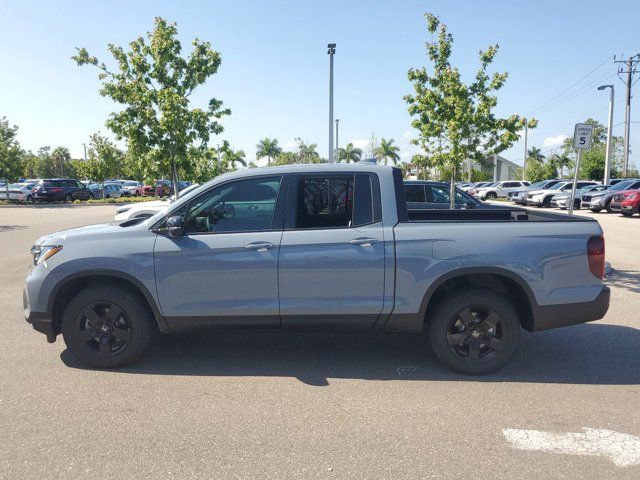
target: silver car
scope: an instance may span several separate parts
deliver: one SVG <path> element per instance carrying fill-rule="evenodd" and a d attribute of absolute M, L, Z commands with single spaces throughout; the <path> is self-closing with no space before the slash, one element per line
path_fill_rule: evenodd
<path fill-rule="evenodd" d="M 574 202 L 574 209 L 581 209 L 581 199 L 584 194 L 588 193 L 603 192 L 612 187 L 609 185 L 593 185 L 591 186 L 586 186 L 576 190 Z M 563 209 L 568 209 L 570 204 L 571 194 L 570 190 L 556 195 L 551 199 L 551 207 Z"/>

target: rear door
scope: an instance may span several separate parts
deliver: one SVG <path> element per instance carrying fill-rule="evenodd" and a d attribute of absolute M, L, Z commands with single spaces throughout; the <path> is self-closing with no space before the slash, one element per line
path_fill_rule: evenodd
<path fill-rule="evenodd" d="M 285 227 L 280 248 L 278 280 L 281 322 L 284 329 L 348 330 L 355 331 L 368 330 L 373 326 L 382 310 L 385 290 L 385 251 L 378 179 L 376 175 L 363 173 L 343 173 L 337 174 L 293 175 L 289 186 Z"/>

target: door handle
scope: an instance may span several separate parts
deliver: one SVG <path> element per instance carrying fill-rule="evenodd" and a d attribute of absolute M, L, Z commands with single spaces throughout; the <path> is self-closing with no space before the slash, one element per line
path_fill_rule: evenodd
<path fill-rule="evenodd" d="M 368 237 L 360 237 L 350 240 L 348 243 L 352 245 L 369 246 L 370 246 L 378 241 L 377 239 Z"/>
<path fill-rule="evenodd" d="M 248 244 L 244 246 L 245 249 L 250 250 L 254 250 L 260 252 L 264 252 L 272 248 L 274 248 L 275 245 L 269 242 L 254 242 Z"/>
<path fill-rule="evenodd" d="M 258 205 L 250 205 L 246 207 L 248 210 L 257 210 L 259 208 Z"/>

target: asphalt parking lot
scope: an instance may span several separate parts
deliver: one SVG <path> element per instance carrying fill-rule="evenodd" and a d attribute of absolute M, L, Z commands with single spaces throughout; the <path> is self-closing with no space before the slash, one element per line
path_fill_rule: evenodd
<path fill-rule="evenodd" d="M 115 206 L 57 206 L 0 208 L 0 479 L 86 478 L 325 478 L 329 479 L 468 478 L 640 478 L 640 460 L 620 464 L 584 445 L 582 449 L 560 448 L 550 451 L 514 449 L 505 431 L 520 430 L 580 434 L 587 428 L 640 436 L 640 218 L 578 212 L 598 219 L 605 232 L 607 259 L 614 269 L 606 281 L 612 287 L 611 308 L 602 321 L 523 336 L 519 351 L 505 369 L 488 377 L 471 378 L 449 373 L 425 349 L 420 338 L 401 336 L 341 335 L 264 335 L 222 334 L 162 337 L 144 362 L 126 370 L 108 372 L 83 369 L 66 351 L 61 338 L 53 345 L 24 322 L 20 292 L 31 261 L 29 249 L 36 237 L 51 231 L 113 219 Z M 635 459 L 640 447 L 631 436 L 612 445 L 619 458 Z"/>

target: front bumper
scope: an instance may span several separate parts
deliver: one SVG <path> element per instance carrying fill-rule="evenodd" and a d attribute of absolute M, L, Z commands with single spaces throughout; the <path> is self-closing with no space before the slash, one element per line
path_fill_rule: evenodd
<path fill-rule="evenodd" d="M 46 312 L 36 312 L 31 310 L 28 294 L 26 288 L 23 291 L 23 304 L 25 320 L 37 331 L 46 335 L 47 341 L 50 343 L 54 343 L 56 339 L 56 334 L 54 333 L 52 320 Z"/>
<path fill-rule="evenodd" d="M 593 301 L 552 305 L 536 305 L 534 309 L 534 320 L 533 331 L 545 330 L 598 320 L 604 317 L 609 307 L 610 299 L 610 290 L 608 286 L 603 286 L 601 292 Z"/>
<path fill-rule="evenodd" d="M 531 206 L 535 206 L 539 207 L 543 205 L 543 201 L 541 200 L 536 199 L 532 198 L 527 198 L 526 200 L 526 204 Z"/>

